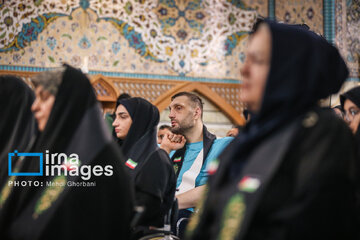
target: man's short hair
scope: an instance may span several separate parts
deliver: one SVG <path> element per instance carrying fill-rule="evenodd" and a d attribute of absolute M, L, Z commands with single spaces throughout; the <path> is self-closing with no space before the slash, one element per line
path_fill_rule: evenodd
<path fill-rule="evenodd" d="M 194 105 L 199 107 L 201 110 L 201 120 L 203 116 L 203 106 L 204 104 L 201 98 L 197 95 L 193 93 L 189 92 L 179 92 L 171 97 L 171 101 L 172 101 L 176 98 L 182 96 L 186 96 Z"/>
<path fill-rule="evenodd" d="M 168 125 L 164 124 L 163 126 L 162 124 L 159 128 L 159 130 L 163 130 L 166 129 L 170 130 L 172 128 Z"/>

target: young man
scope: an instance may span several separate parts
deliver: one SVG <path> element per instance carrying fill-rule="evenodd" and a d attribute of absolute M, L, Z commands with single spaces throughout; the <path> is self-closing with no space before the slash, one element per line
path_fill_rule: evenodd
<path fill-rule="evenodd" d="M 172 128 L 168 125 L 164 125 L 166 124 L 162 125 L 161 125 L 158 130 L 157 135 L 157 143 L 160 145 L 166 133 L 171 134 L 171 130 L 169 129 Z"/>
<path fill-rule="evenodd" d="M 177 151 L 171 157 L 174 164 L 174 168 L 177 175 L 177 190 L 176 197 L 178 201 L 179 213 L 178 220 L 176 226 L 176 234 L 181 237 L 188 220 L 203 192 L 208 178 L 207 167 L 208 163 L 217 157 L 233 138 L 229 137 L 218 139 L 208 131 L 202 120 L 203 110 L 203 101 L 196 95 L 189 92 L 181 92 L 171 97 L 172 102 L 169 107 L 170 112 L 169 117 L 171 121 L 171 131 L 173 134 L 166 134 L 162 142 L 161 147 L 169 153 L 172 149 Z"/>

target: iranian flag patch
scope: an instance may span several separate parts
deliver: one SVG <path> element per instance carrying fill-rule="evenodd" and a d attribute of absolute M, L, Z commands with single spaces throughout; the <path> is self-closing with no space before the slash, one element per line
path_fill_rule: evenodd
<path fill-rule="evenodd" d="M 181 162 L 181 157 L 178 157 L 174 159 L 174 162 Z"/>
<path fill-rule="evenodd" d="M 207 171 L 209 175 L 213 175 L 217 170 L 219 165 L 219 159 L 215 158 L 217 159 L 212 160 L 207 167 Z"/>
<path fill-rule="evenodd" d="M 126 162 L 126 166 L 127 166 L 132 169 L 136 169 L 134 168 L 136 167 L 138 163 L 129 158 Z"/>
<path fill-rule="evenodd" d="M 261 183 L 259 179 L 254 177 L 246 176 L 244 176 L 241 180 L 238 185 L 239 190 L 242 191 L 252 193 L 256 191 L 259 187 Z"/>

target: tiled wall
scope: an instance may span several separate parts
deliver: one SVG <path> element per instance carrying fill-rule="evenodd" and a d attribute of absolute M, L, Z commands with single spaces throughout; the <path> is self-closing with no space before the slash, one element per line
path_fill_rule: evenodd
<path fill-rule="evenodd" d="M 39 70 L 57 66 L 64 62 L 80 67 L 92 74 L 101 73 L 105 75 L 159 79 L 219 82 L 236 82 L 240 80 L 239 67 L 244 59 L 244 49 L 247 35 L 256 14 L 272 17 L 288 23 L 306 23 L 312 30 L 332 39 L 340 49 L 351 70 L 351 77 L 354 81 L 359 78 L 360 27 L 359 16 L 359 0 L 240 0 L 105 0 L 45 0 L 29 1 L 9 0 L 0 2 L 0 69 L 12 69 Z M 333 36 L 327 33 L 324 29 L 333 30 Z"/>
<path fill-rule="evenodd" d="M 348 0 L 336 0 L 335 3 L 335 43 L 339 48 L 349 68 L 350 72 L 350 79 L 359 81 L 360 73 L 360 0 L 354 0 L 350 1 Z"/>
<path fill-rule="evenodd" d="M 315 0 L 275 0 L 275 11 L 276 19 L 280 20 L 286 23 L 306 23 L 310 28 L 312 30 L 320 34 L 323 34 L 323 1 Z"/>
<path fill-rule="evenodd" d="M 245 5 L 239 5 L 223 0 L 219 1 L 211 0 L 185 1 L 157 0 L 147 1 L 95 0 L 59 1 L 55 0 L 27 1 L 9 0 L 0 5 L 1 18 L 0 27 L 0 64 L 4 65 L 36 67 L 54 67 L 66 62 L 91 72 L 115 72 L 125 74 L 130 77 L 138 74 L 142 77 L 157 78 L 164 76 L 174 79 L 196 80 L 196 78 L 233 82 L 239 79 L 238 64 L 243 57 L 244 39 L 251 27 L 256 15 L 256 11 L 248 9 Z"/>

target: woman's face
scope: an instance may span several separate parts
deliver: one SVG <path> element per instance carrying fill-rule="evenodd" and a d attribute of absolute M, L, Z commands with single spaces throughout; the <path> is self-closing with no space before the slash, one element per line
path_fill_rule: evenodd
<path fill-rule="evenodd" d="M 39 131 L 43 131 L 44 130 L 47 123 L 53 106 L 55 101 L 55 96 L 51 94 L 47 91 L 43 89 L 43 85 L 42 87 L 41 85 L 36 88 L 35 93 L 36 97 L 35 100 L 32 105 L 31 110 L 34 114 L 35 117 L 37 121 Z"/>
<path fill-rule="evenodd" d="M 270 67 L 271 49 L 271 35 L 269 27 L 265 24 L 259 25 L 259 29 L 250 37 L 246 53 L 246 58 L 244 63 L 240 71 L 243 78 L 243 81 L 240 98 L 243 102 L 247 104 L 248 109 L 253 112 L 258 112 L 261 106 L 265 87 Z"/>
<path fill-rule="evenodd" d="M 117 137 L 123 140 L 125 139 L 132 124 L 132 120 L 127 110 L 123 105 L 119 105 L 116 110 L 115 114 L 116 114 L 115 120 L 114 120 L 112 125 L 115 129 L 116 135 Z"/>
<path fill-rule="evenodd" d="M 353 133 L 354 134 L 356 133 L 360 122 L 360 110 L 351 100 L 347 99 L 346 99 L 344 103 L 344 112 L 345 112 L 344 116 L 344 120 L 347 122 Z"/>

